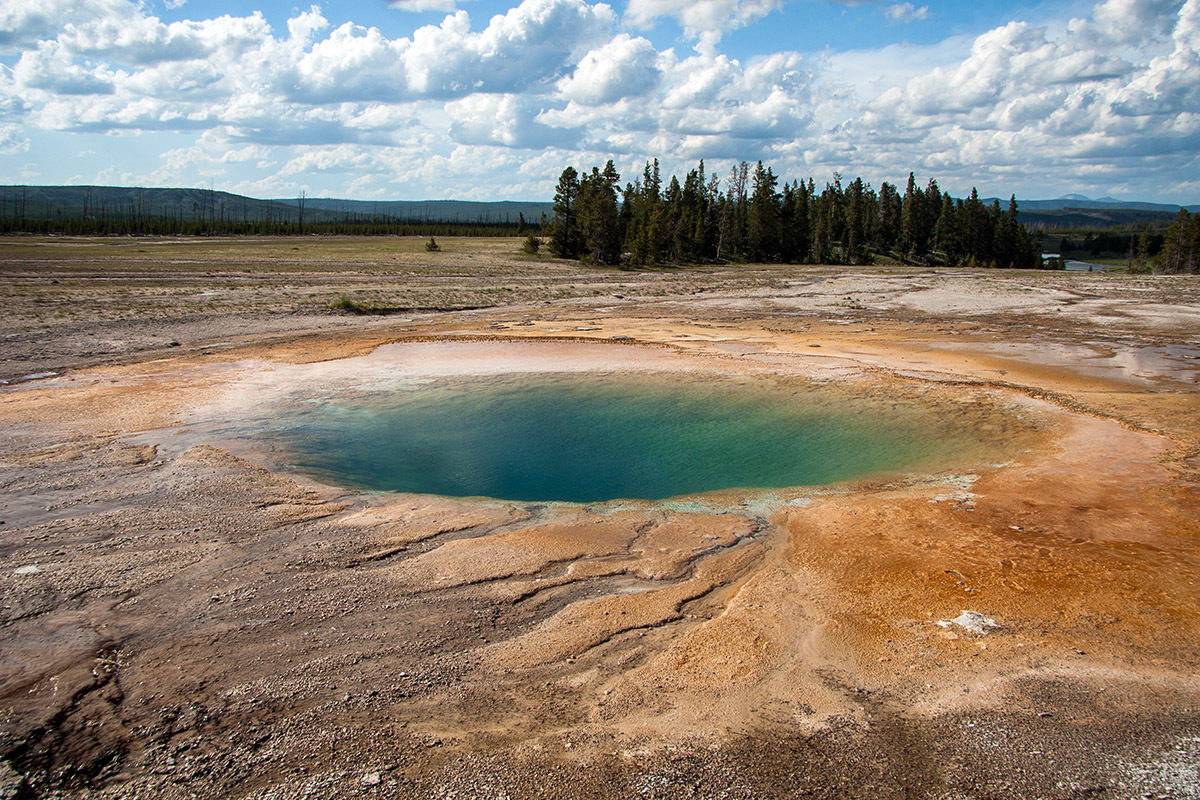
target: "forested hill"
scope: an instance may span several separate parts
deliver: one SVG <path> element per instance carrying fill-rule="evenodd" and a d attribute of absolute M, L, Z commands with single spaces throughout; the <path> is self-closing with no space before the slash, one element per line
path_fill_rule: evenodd
<path fill-rule="evenodd" d="M 543 214 L 549 216 L 554 208 L 552 203 L 504 201 L 486 202 L 450 200 L 404 201 L 369 201 L 322 198 L 306 198 L 306 207 L 315 211 L 328 212 L 336 216 L 383 216 L 413 221 L 459 223 L 517 223 L 522 216 L 529 224 L 539 224 Z M 271 201 L 295 208 L 299 202 L 298 197 Z"/>
<path fill-rule="evenodd" d="M 23 230 L 12 222 L 48 222 L 43 227 L 57 232 L 172 233 L 249 232 L 272 233 L 296 232 L 304 224 L 313 232 L 335 232 L 319 228 L 381 226 L 408 224 L 442 224 L 490 229 L 499 226 L 516 227 L 523 218 L 534 226 L 553 208 L 551 203 L 523 202 L 413 201 L 366 201 L 320 198 L 259 199 L 211 189 L 84 186 L 0 186 L 0 219 L 11 223 L 4 230 Z M 82 226 L 66 224 L 73 221 L 88 223 Z"/>
<path fill-rule="evenodd" d="M 1051 200 L 1019 200 L 1022 222 L 1028 227 L 1051 229 L 1069 229 L 1140 230 L 1146 227 L 1164 229 L 1174 220 L 1181 206 L 1156 203 L 1119 201 L 1111 198 L 1096 200 L 1076 195 Z M 1192 213 L 1200 211 L 1200 204 L 1182 207 Z M 1002 198 L 985 198 L 983 202 L 990 204 L 996 199 L 1003 205 L 1006 201 Z"/>
<path fill-rule="evenodd" d="M 1035 211 L 1078 210 L 1109 212 L 1134 211 L 1165 213 L 1173 217 L 1181 209 L 1179 205 L 1108 199 L 1093 200 L 1079 195 L 1072 195 L 1050 200 L 1019 200 L 1024 211 Z M 1191 213 L 1200 211 L 1200 205 L 1189 205 L 1181 207 Z M 993 199 L 1000 199 L 1003 203 L 1003 198 L 985 198 L 984 202 L 990 203 Z"/>
<path fill-rule="evenodd" d="M 301 198 L 259 199 L 227 192 L 198 188 L 150 188 L 98 186 L 9 186 L 0 186 L 0 219 L 169 219 L 187 222 L 219 223 L 244 222 L 298 223 Z M 429 223 L 454 223 L 517 224 L 522 217 L 531 225 L 538 225 L 543 214 L 553 216 L 553 202 L 540 202 L 432 200 L 398 200 L 376 201 L 305 197 L 305 219 L 309 224 L 377 220 Z M 1030 227 L 1063 228 L 1108 228 L 1130 225 L 1169 224 L 1180 207 L 1151 203 L 1109 201 L 1069 197 L 1053 200 L 1018 200 L 1023 224 Z M 1200 206 L 1187 206 L 1188 212 L 1200 211 Z M 986 206 L 998 198 L 982 198 Z M 1007 198 L 997 199 L 1005 207 Z"/>
<path fill-rule="evenodd" d="M 1111 204 L 1106 207 L 1081 207 L 1067 204 L 1060 207 L 1043 208 L 1033 207 L 1035 203 L 1048 203 L 1056 201 L 1018 201 L 1021 208 L 1022 223 L 1029 227 L 1049 229 L 1138 229 L 1146 227 L 1163 228 L 1172 222 L 1180 207 L 1164 207 L 1171 210 L 1136 208 L 1151 204 Z M 1188 206 L 1183 209 L 1191 211 L 1200 207 Z"/>

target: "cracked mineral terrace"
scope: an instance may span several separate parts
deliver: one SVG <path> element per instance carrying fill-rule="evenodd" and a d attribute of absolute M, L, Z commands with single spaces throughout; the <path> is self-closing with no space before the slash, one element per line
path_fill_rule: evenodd
<path fill-rule="evenodd" d="M 423 253 L 423 240 L 298 240 L 133 241 L 28 239 L 0 242 L 0 267 L 9 308 L 0 330 L 0 484 L 0 796 L 59 798 L 323 797 L 1122 798 L 1200 796 L 1200 591 L 1200 287 L 1190 278 L 889 268 L 744 267 L 615 272 L 520 256 L 517 240 L 442 240 L 442 253 Z M 586 504 L 526 503 L 352 491 L 288 472 L 263 448 L 238 448 L 199 424 L 201 410 L 241 403 L 376 363 L 380 352 L 428 372 L 555 370 L 707 370 L 800 376 L 873 392 L 914 392 L 984 417 L 1008 443 L 990 454 L 920 472 L 825 486 Z M 348 317 L 328 310 L 341 295 L 404 314 Z M 1014 414 L 1037 424 L 1008 436 L 1000 426 Z"/>

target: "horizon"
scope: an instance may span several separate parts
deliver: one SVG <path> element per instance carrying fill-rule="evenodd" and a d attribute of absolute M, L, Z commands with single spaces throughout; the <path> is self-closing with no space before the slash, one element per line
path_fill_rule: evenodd
<path fill-rule="evenodd" d="M 46 0 L 35 9 L 17 0 L 0 0 L 0 182 L 16 185 L 119 185 L 134 188 L 211 188 L 265 200 L 292 197 L 378 201 L 547 202 L 563 166 L 587 169 L 613 159 L 625 182 L 638 177 L 645 162 L 659 157 L 664 173 L 682 176 L 700 160 L 723 181 L 733 163 L 762 160 L 786 180 L 858 175 L 873 185 L 904 180 L 911 171 L 956 196 L 1058 199 L 1073 195 L 1190 207 L 1200 198 L 1200 0 L 1022 0 L 972 3 L 835 0 L 622 0 L 608 4 L 581 0 L 396 0 L 298 8 L 281 0 L 262 0 L 248 9 L 229 0 Z"/>
<path fill-rule="evenodd" d="M 122 190 L 144 190 L 216 192 L 229 194 L 263 202 L 293 203 L 298 201 L 299 196 L 268 196 L 246 195 L 213 187 L 174 185 L 170 186 L 149 186 L 105 184 L 0 184 L 0 189 L 32 188 L 45 189 L 88 188 Z M 531 199 L 525 198 L 494 200 L 474 200 L 450 197 L 398 198 L 394 197 L 360 198 L 346 196 L 305 194 L 305 200 L 343 201 L 357 203 L 467 203 L 474 204 L 553 205 L 554 199 Z M 1200 212 L 1200 203 L 1162 203 L 1141 199 L 1122 200 L 1110 197 L 1096 198 L 1075 194 L 1052 197 L 1015 197 L 1017 204 L 1070 201 L 1124 205 L 1151 204 Z M 994 200 L 1003 202 L 1007 199 L 1000 195 L 987 195 L 979 193 L 980 202 L 989 203 Z M 957 194 L 953 192 L 943 192 L 957 199 L 965 199 L 970 193 Z M 868 183 L 869 188 L 878 188 L 873 185 Z M 903 187 L 892 181 L 893 186 Z M 920 186 L 926 185 L 918 180 Z"/>

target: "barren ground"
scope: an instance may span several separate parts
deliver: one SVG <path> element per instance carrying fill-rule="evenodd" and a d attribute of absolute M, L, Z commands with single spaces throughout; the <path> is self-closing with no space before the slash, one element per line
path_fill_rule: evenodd
<path fill-rule="evenodd" d="M 1084 798 L 1200 797 L 1200 286 L 1193 278 L 895 268 L 749 267 L 623 272 L 518 256 L 519 240 L 442 240 L 443 253 L 423 253 L 423 239 L 186 240 L 12 240 L 1 241 L 0 400 L 0 797 L 784 798 Z M 948 471 L 757 495 L 730 492 L 660 503 L 534 504 L 354 492 L 267 468 L 253 453 L 234 453 L 188 428 L 200 413 L 300 379 L 319 381 L 386 357 L 433 369 L 480 363 L 521 370 L 531 357 L 573 368 L 653 368 L 662 358 L 683 369 L 769 370 L 926 392 L 940 403 L 1002 404 L 1038 420 L 1044 434 L 987 462 Z M 384 313 L 358 316 L 329 310 L 341 296 Z"/>

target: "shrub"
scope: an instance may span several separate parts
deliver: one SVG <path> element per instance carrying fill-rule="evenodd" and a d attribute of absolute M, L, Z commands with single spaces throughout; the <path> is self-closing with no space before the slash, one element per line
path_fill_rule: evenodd
<path fill-rule="evenodd" d="M 329 304 L 331 310 L 358 315 L 383 315 L 391 313 L 391 309 L 386 307 L 363 302 L 356 300 L 348 295 L 342 295 L 339 299 Z"/>

